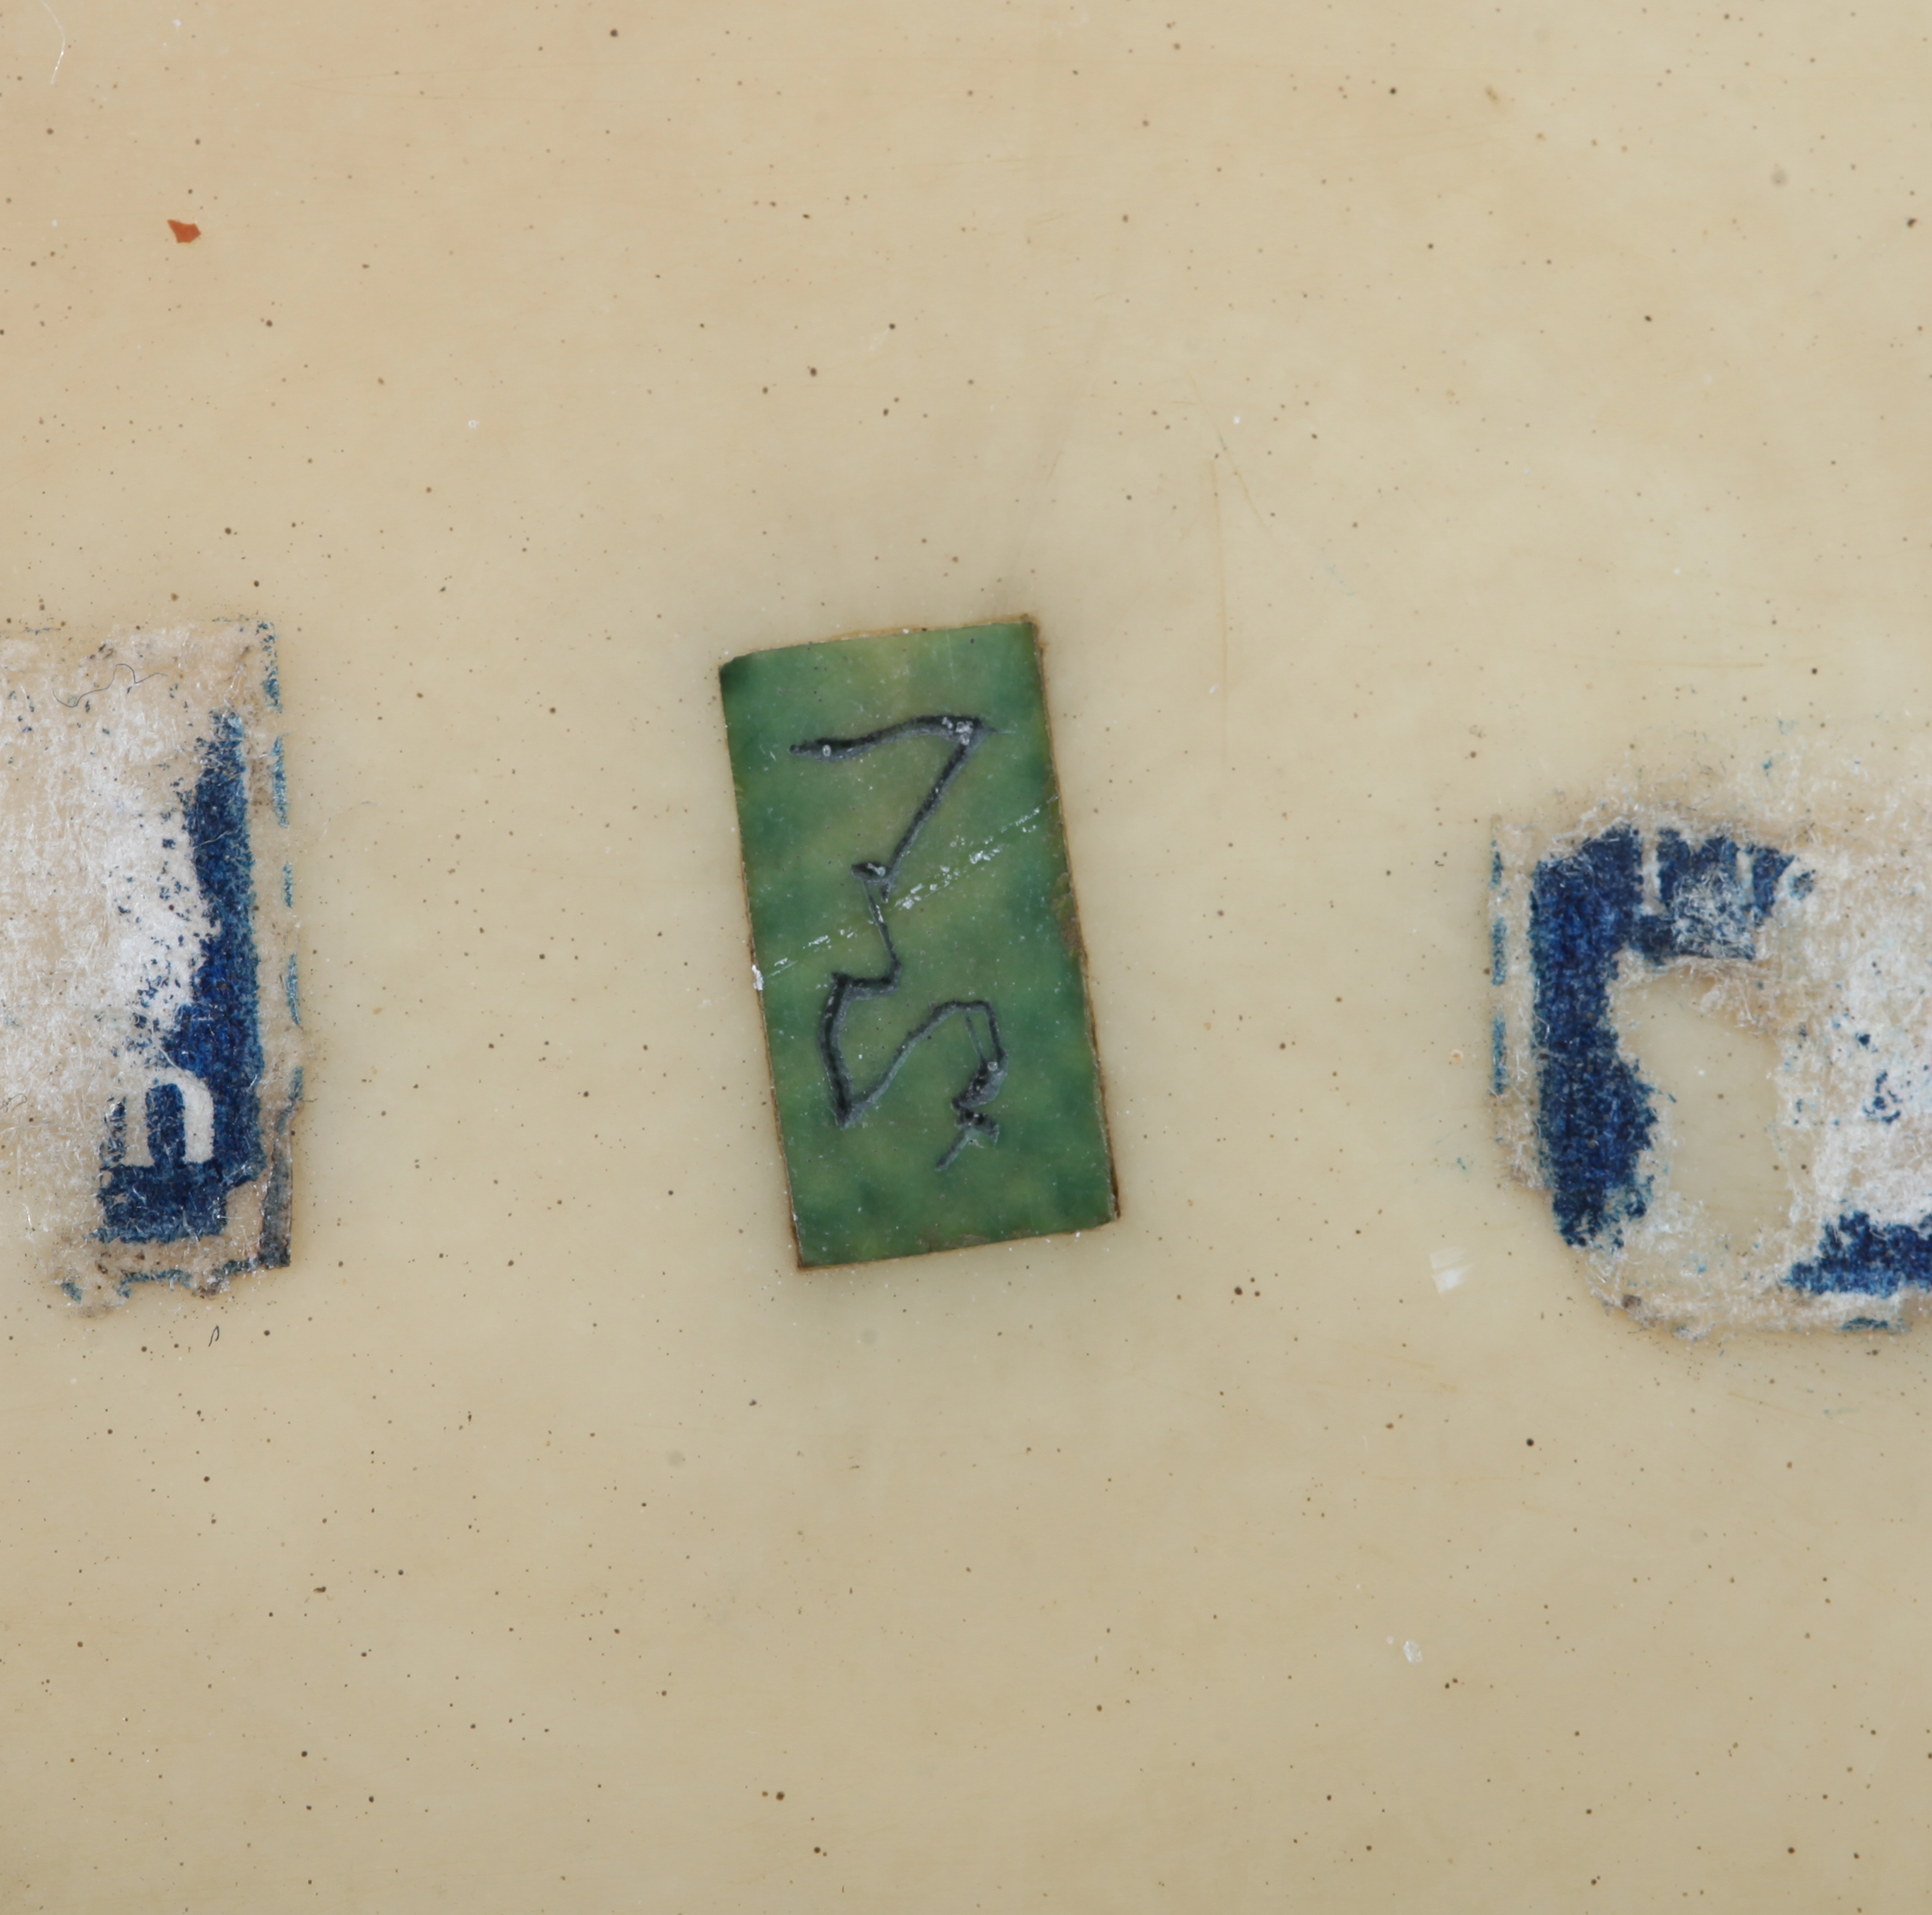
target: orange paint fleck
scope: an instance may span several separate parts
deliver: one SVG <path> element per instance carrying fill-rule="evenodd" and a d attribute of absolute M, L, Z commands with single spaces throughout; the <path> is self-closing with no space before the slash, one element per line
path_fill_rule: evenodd
<path fill-rule="evenodd" d="M 198 225 L 170 218 L 167 223 L 178 242 L 183 244 L 190 243 L 200 236 L 200 229 Z"/>

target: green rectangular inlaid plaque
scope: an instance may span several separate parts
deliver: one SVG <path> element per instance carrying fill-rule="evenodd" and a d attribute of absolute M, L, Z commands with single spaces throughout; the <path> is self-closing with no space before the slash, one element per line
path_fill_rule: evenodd
<path fill-rule="evenodd" d="M 1018 622 L 840 640 L 744 655 L 720 671 L 759 984 L 801 1264 L 817 1267 L 1093 1227 L 1115 1215 L 1114 1185 L 1034 626 Z"/>

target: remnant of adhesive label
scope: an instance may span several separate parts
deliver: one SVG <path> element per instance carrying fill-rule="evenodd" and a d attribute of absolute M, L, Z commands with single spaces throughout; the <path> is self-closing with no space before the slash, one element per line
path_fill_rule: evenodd
<path fill-rule="evenodd" d="M 112 1302 L 142 1280 L 219 1291 L 237 1274 L 288 1262 L 291 1123 L 301 1093 L 292 881 L 288 860 L 273 635 L 263 626 L 240 624 L 137 631 L 91 650 L 50 634 L 0 641 L 0 833 L 6 910 L 0 938 L 0 1107 L 14 1143 L 29 1236 L 43 1261 L 76 1302 Z"/>
<path fill-rule="evenodd" d="M 721 673 L 760 998 L 802 1264 L 851 1262 L 1094 1227 L 1115 1214 L 1112 1169 L 1034 627 L 1016 622 L 955 630 L 892 633 L 757 653 L 730 661 Z"/>
<path fill-rule="evenodd" d="M 1720 1328 L 1896 1327 L 1912 1295 L 1932 1290 L 1932 814 L 1922 795 L 1880 792 L 1858 777 L 1825 788 L 1765 764 L 1762 782 L 1608 802 L 1568 829 L 1500 829 L 1492 864 L 1490 965 L 1496 1001 L 1493 1073 L 1500 1139 L 1519 1177 L 1548 1190 L 1558 1232 L 1588 1256 L 1593 1288 L 1636 1319 L 1694 1334 Z M 1779 1188 L 1762 1214 L 1740 1223 L 1672 1177 L 1688 1134 L 1645 1048 L 1645 992 L 1673 974 L 1690 986 L 1699 1012 L 1770 1046 L 1768 1136 Z M 1767 1126 L 1728 1114 L 1737 1142 L 1754 1146 Z"/>

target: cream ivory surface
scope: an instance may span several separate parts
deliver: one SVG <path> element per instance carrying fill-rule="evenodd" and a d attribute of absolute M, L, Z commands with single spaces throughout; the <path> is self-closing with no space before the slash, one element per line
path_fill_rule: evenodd
<path fill-rule="evenodd" d="M 39 1285 L 15 1198 L 0 1254 L 7 1574 L 0 1667 L 0 1903 L 26 1910 L 537 1910 L 1916 1908 L 1928 1875 L 1923 1335 L 1678 1340 L 1607 1313 L 1490 1139 L 1485 889 L 1492 820 L 1575 818 L 1613 774 L 1817 727 L 1874 764 L 1919 767 L 1927 683 L 1928 53 L 1920 8 L 914 5 L 154 10 L 58 0 L 1 21 L 6 605 L 13 629 L 261 617 L 280 635 L 310 1052 L 292 1268 L 208 1301 L 169 1292 L 92 1317 Z M 1038 617 L 1124 1211 L 1091 1235 L 803 1278 L 790 1262 L 712 674 L 728 654 L 850 629 Z M 1758 1082 L 1691 1007 L 1647 1023 L 1670 1057 Z M 1709 1198 L 1764 1187 L 1762 1136 L 1694 1167 Z"/>

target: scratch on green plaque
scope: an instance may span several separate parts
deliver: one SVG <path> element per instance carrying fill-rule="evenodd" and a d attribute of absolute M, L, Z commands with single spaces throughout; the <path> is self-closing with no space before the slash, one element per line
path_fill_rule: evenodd
<path fill-rule="evenodd" d="M 808 1268 L 899 1256 L 1095 1226 L 1116 1214 L 1114 1187 L 1034 627 L 1024 621 L 851 638 L 746 654 L 720 671 L 759 986 L 800 1259 Z"/>

